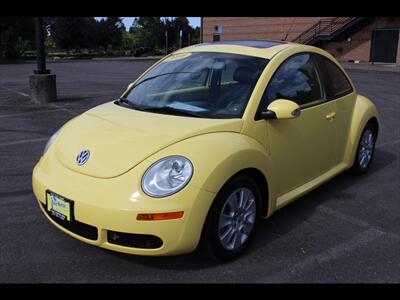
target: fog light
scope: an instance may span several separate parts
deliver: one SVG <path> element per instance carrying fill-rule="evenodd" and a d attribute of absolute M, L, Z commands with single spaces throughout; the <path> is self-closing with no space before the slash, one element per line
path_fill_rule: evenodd
<path fill-rule="evenodd" d="M 109 236 L 112 241 L 116 241 L 120 238 L 119 237 L 118 233 L 114 232 L 111 232 Z"/>

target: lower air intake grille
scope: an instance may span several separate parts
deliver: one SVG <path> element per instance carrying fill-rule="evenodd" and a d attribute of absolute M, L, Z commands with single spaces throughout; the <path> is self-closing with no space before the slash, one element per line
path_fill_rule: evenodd
<path fill-rule="evenodd" d="M 153 249 L 159 248 L 164 244 L 160 238 L 153 235 L 136 234 L 132 234 L 112 231 L 107 231 L 107 238 L 109 243 L 134 248 Z"/>
<path fill-rule="evenodd" d="M 98 232 L 96 227 L 74 220 L 72 222 L 64 221 L 56 217 L 50 212 L 46 209 L 46 205 L 42 204 L 43 207 L 48 216 L 54 221 L 61 226 L 66 229 L 78 235 L 91 240 L 97 240 L 98 238 Z"/>

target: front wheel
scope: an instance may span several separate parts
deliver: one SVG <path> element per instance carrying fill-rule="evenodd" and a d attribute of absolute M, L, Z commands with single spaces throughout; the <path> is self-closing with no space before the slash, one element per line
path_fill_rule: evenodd
<path fill-rule="evenodd" d="M 201 247 L 203 251 L 207 256 L 215 259 L 227 261 L 235 258 L 242 254 L 250 242 L 256 220 L 258 213 L 259 202 L 261 198 L 261 194 L 256 183 L 251 177 L 244 175 L 240 175 L 230 180 L 221 190 L 216 197 L 207 217 L 202 236 Z"/>
<path fill-rule="evenodd" d="M 375 148 L 375 144 L 377 135 L 375 127 L 372 124 L 368 123 L 365 127 L 362 134 L 359 142 L 355 159 L 352 169 L 351 168 L 352 173 L 358 175 L 366 173 L 371 163 L 373 156 Z"/>

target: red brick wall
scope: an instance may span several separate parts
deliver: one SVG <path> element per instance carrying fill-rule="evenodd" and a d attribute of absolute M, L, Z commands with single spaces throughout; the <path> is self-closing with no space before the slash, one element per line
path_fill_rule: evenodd
<path fill-rule="evenodd" d="M 400 18 L 378 18 L 376 22 L 375 21 L 367 25 L 357 32 L 350 36 L 350 41 L 346 40 L 341 42 L 331 42 L 321 48 L 326 50 L 336 57 L 339 61 L 359 60 L 361 62 L 369 62 L 371 57 L 370 58 L 371 48 L 371 41 L 374 28 L 400 28 Z M 400 43 L 399 41 L 396 63 L 400 65 Z"/>
<path fill-rule="evenodd" d="M 321 47 L 334 56 L 340 61 L 358 60 L 361 62 L 369 62 L 370 58 L 371 40 L 372 33 L 370 25 L 350 36 L 350 40 L 346 40 L 341 42 L 330 42 L 326 45 Z"/>
<path fill-rule="evenodd" d="M 212 41 L 216 25 L 221 25 L 223 29 L 221 40 L 256 39 L 268 39 L 279 40 L 283 39 L 287 36 L 286 40 L 291 41 L 301 33 L 310 27 L 321 19 L 320 17 L 203 17 L 203 41 L 208 42 Z"/>
<path fill-rule="evenodd" d="M 322 17 L 203 17 L 203 41 L 208 42 L 212 41 L 216 25 L 221 25 L 223 29 L 221 40 L 256 39 L 266 39 L 281 40 L 285 39 L 291 41 L 300 34 L 319 21 Z M 334 42 L 330 42 L 322 47 L 333 54 L 339 61 L 358 60 L 362 62 L 370 62 L 370 57 L 372 32 L 373 28 L 400 28 L 400 17 L 387 17 L 385 18 L 379 18 L 375 21 L 367 25 L 357 32 L 350 36 L 351 41 Z M 400 42 L 399 42 L 397 58 L 397 63 L 400 64 Z"/>

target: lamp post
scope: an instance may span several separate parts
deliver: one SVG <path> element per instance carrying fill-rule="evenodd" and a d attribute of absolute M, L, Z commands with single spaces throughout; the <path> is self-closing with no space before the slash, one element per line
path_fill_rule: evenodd
<path fill-rule="evenodd" d="M 43 19 L 44 18 L 40 17 L 35 18 L 36 40 L 36 49 L 37 65 L 37 69 L 33 71 L 33 74 L 29 76 L 30 92 L 31 100 L 34 102 L 44 103 L 56 101 L 57 100 L 56 83 L 56 74 L 50 74 L 50 70 L 46 70 L 46 59 L 44 45 L 44 32 Z"/>
<path fill-rule="evenodd" d="M 34 74 L 48 74 L 51 72 L 50 71 L 46 69 L 45 53 L 44 44 L 44 35 L 43 18 L 39 17 L 40 18 L 35 18 L 36 43 L 37 61 L 37 70 L 34 70 Z"/>

